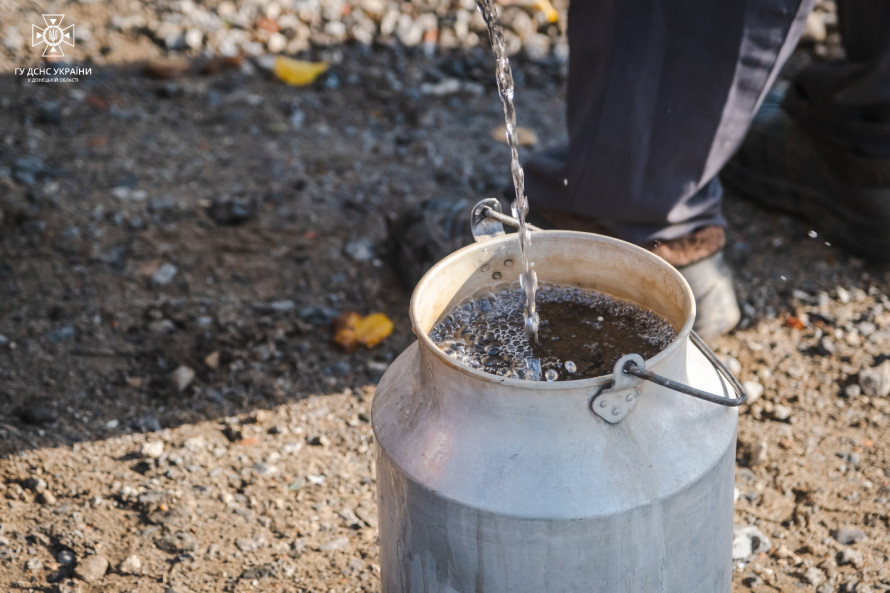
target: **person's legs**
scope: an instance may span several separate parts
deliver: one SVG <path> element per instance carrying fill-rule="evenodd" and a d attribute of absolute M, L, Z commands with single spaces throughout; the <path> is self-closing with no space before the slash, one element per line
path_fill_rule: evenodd
<path fill-rule="evenodd" d="M 890 0 L 855 0 L 838 2 L 839 21 L 846 58 L 843 62 L 816 63 L 807 68 L 796 77 L 785 108 L 794 118 L 848 152 L 870 158 L 890 158 Z"/>
<path fill-rule="evenodd" d="M 570 2 L 569 33 L 570 52 L 567 116 L 569 144 L 532 157 L 526 164 L 526 190 L 534 212 L 536 204 L 590 218 L 607 227 L 615 236 L 638 244 L 681 238 L 702 227 L 725 224 L 720 209 L 720 191 L 714 176 L 739 145 L 763 97 L 798 40 L 811 0 L 698 2 L 687 0 L 666 3 L 659 0 L 609 0 L 602 2 Z"/>
<path fill-rule="evenodd" d="M 890 261 L 890 147 L 890 0 L 856 0 L 838 3 L 846 59 L 839 62 L 817 62 L 803 70 L 790 85 L 784 98 L 777 92 L 774 103 L 759 114 L 742 148 L 721 174 L 726 184 L 744 197 L 807 219 L 831 241 L 842 245 L 855 253 L 879 260 Z"/>

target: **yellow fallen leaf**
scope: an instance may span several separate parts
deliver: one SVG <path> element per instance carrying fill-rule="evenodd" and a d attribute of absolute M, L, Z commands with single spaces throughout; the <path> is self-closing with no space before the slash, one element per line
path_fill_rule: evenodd
<path fill-rule="evenodd" d="M 332 324 L 333 336 L 333 341 L 348 352 L 353 352 L 361 345 L 371 349 L 391 334 L 393 327 L 392 321 L 385 315 L 381 313 L 377 313 L 366 316 L 361 316 L 354 312 L 346 312 L 338 316 Z"/>
<path fill-rule="evenodd" d="M 355 330 L 356 340 L 367 348 L 372 348 L 378 344 L 391 334 L 393 327 L 392 321 L 383 313 L 376 313 L 360 318 L 356 325 Z"/>
<path fill-rule="evenodd" d="M 332 322 L 333 341 L 348 352 L 354 352 L 358 347 L 358 343 L 355 337 L 355 327 L 360 317 L 356 312 L 345 312 L 336 317 Z"/>
<path fill-rule="evenodd" d="M 304 86 L 310 84 L 315 81 L 318 76 L 326 71 L 329 66 L 327 62 L 312 62 L 294 59 L 282 56 L 276 56 L 274 64 L 273 71 L 276 77 L 289 85 L 296 86 Z"/>
<path fill-rule="evenodd" d="M 543 13 L 546 20 L 551 23 L 556 23 L 559 18 L 558 12 L 549 0 L 499 0 L 499 3 L 506 5 L 517 5 L 531 11 L 537 11 Z"/>
<path fill-rule="evenodd" d="M 558 20 L 558 13 L 549 0 L 536 0 L 534 3 L 534 7 L 545 15 L 546 20 L 551 23 L 556 23 Z"/>

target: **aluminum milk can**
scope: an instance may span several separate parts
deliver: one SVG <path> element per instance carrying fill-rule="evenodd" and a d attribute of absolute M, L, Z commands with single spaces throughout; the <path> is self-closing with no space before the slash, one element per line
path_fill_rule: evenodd
<path fill-rule="evenodd" d="M 531 256 L 541 281 L 593 289 L 649 307 L 673 324 L 679 336 L 666 349 L 647 360 L 629 355 L 618 362 L 612 375 L 575 381 L 543 382 L 503 378 L 461 365 L 441 352 L 427 336 L 440 317 L 459 302 L 497 282 L 518 281 L 519 255 L 515 235 L 468 246 L 443 259 L 418 283 L 411 300 L 410 314 L 417 341 L 398 357 L 383 376 L 373 401 L 372 421 L 377 443 L 377 476 L 382 593 L 552 593 L 556 592 L 637 593 L 730 593 L 734 473 L 737 414 L 731 407 L 744 399 L 742 390 L 691 331 L 695 313 L 692 292 L 680 274 L 657 256 L 622 241 L 585 233 L 545 231 L 533 233 Z"/>

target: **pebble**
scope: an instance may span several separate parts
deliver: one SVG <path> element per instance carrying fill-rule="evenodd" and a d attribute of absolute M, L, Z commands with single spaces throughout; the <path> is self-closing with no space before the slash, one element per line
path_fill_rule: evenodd
<path fill-rule="evenodd" d="M 83 593 L 83 589 L 81 584 L 77 581 L 72 579 L 66 579 L 60 583 L 56 586 L 56 590 L 59 593 Z"/>
<path fill-rule="evenodd" d="M 866 534 L 860 529 L 849 526 L 844 526 L 840 528 L 833 534 L 836 541 L 844 545 L 849 545 L 867 540 Z"/>
<path fill-rule="evenodd" d="M 254 204 L 248 200 L 224 196 L 215 199 L 207 209 L 208 216 L 218 224 L 223 225 L 239 225 L 247 222 L 254 218 L 256 211 Z"/>
<path fill-rule="evenodd" d="M 161 430 L 161 425 L 158 419 L 152 416 L 145 416 L 134 420 L 130 424 L 133 428 L 141 432 L 155 432 Z"/>
<path fill-rule="evenodd" d="M 374 249 L 373 244 L 370 240 L 363 238 L 348 242 L 345 247 L 346 254 L 355 261 L 360 263 L 369 262 L 374 259 Z"/>
<path fill-rule="evenodd" d="M 196 375 L 195 371 L 190 367 L 183 365 L 181 365 L 172 372 L 170 376 L 170 380 L 173 387 L 180 393 L 184 391 L 191 383 L 194 379 Z"/>
<path fill-rule="evenodd" d="M 279 312 L 290 312 L 295 309 L 295 305 L 294 301 L 290 300 L 282 300 L 270 303 L 269 307 L 272 311 Z"/>
<path fill-rule="evenodd" d="M 771 542 L 757 527 L 753 526 L 736 525 L 733 529 L 732 558 L 735 560 L 741 560 L 749 558 L 760 553 L 767 552 L 772 546 Z"/>
<path fill-rule="evenodd" d="M 818 586 L 824 582 L 826 577 L 824 572 L 818 568 L 814 567 L 808 567 L 802 576 L 804 581 L 814 587 Z"/>
<path fill-rule="evenodd" d="M 117 570 L 122 574 L 127 575 L 137 575 L 141 573 L 142 565 L 141 559 L 136 555 L 131 555 L 122 561 Z"/>
<path fill-rule="evenodd" d="M 780 404 L 776 404 L 773 409 L 772 416 L 775 420 L 783 422 L 789 421 L 792 415 L 792 411 L 790 407 Z"/>
<path fill-rule="evenodd" d="M 760 576 L 756 575 L 752 575 L 742 579 L 742 583 L 749 588 L 754 589 L 759 587 L 763 585 L 764 581 Z"/>
<path fill-rule="evenodd" d="M 15 160 L 13 168 L 13 178 L 20 183 L 27 186 L 32 186 L 36 183 L 38 176 L 45 174 L 48 170 L 46 163 L 39 157 L 32 155 L 20 157 Z"/>
<path fill-rule="evenodd" d="M 753 381 L 744 381 L 742 384 L 747 396 L 746 404 L 750 405 L 751 404 L 761 397 L 764 392 L 764 387 L 759 382 Z"/>
<path fill-rule="evenodd" d="M 235 538 L 235 545 L 238 549 L 247 554 L 257 551 L 265 546 L 265 541 L 251 538 Z"/>
<path fill-rule="evenodd" d="M 176 326 L 174 322 L 168 319 L 160 319 L 151 321 L 148 325 L 148 328 L 151 333 L 155 335 L 168 335 L 176 331 Z"/>
<path fill-rule="evenodd" d="M 65 566 L 69 566 L 74 563 L 76 558 L 74 554 L 71 550 L 63 549 L 56 554 L 56 560 L 60 565 Z"/>
<path fill-rule="evenodd" d="M 865 395 L 882 397 L 890 395 L 890 360 L 886 360 L 879 365 L 868 369 L 861 370 L 859 374 L 859 385 Z"/>
<path fill-rule="evenodd" d="M 77 332 L 73 325 L 66 324 L 46 335 L 47 340 L 55 344 L 76 336 Z"/>
<path fill-rule="evenodd" d="M 328 326 L 340 313 L 336 310 L 331 308 L 318 306 L 307 306 L 299 309 L 297 313 L 301 320 L 305 321 L 313 325 L 322 326 Z"/>
<path fill-rule="evenodd" d="M 859 568 L 863 562 L 863 557 L 861 553 L 853 549 L 847 548 L 843 548 L 837 555 L 837 563 L 840 565 L 852 565 Z"/>
<path fill-rule="evenodd" d="M 331 443 L 327 437 L 323 435 L 317 435 L 306 438 L 306 443 L 312 446 L 329 447 Z"/>
<path fill-rule="evenodd" d="M 346 537 L 340 537 L 329 541 L 319 546 L 319 551 L 331 551 L 340 549 L 346 547 L 349 543 L 349 539 Z"/>
<path fill-rule="evenodd" d="M 87 557 L 78 563 L 75 569 L 75 576 L 87 583 L 91 584 L 97 582 L 104 576 L 108 569 L 109 563 L 105 557 L 97 554 Z"/>
<path fill-rule="evenodd" d="M 26 479 L 24 483 L 24 487 L 34 492 L 39 493 L 46 491 L 48 487 L 46 481 L 41 478 L 32 478 L 34 477 Z"/>
<path fill-rule="evenodd" d="M 37 495 L 37 501 L 42 504 L 51 505 L 56 504 L 57 500 L 54 494 L 51 491 L 47 490 L 42 492 Z"/>
<path fill-rule="evenodd" d="M 196 539 L 188 533 L 183 531 L 177 531 L 175 532 L 166 534 L 159 539 L 156 545 L 160 549 L 169 553 L 177 553 L 190 552 L 196 550 L 198 544 Z"/>
<path fill-rule="evenodd" d="M 846 386 L 844 390 L 844 394 L 849 398 L 854 398 L 859 396 L 862 394 L 862 390 L 859 384 L 854 383 Z"/>
<path fill-rule="evenodd" d="M 206 366 L 212 370 L 218 369 L 219 365 L 220 355 L 219 351 L 215 351 L 204 357 L 203 361 Z"/>
<path fill-rule="evenodd" d="M 38 558 L 31 558 L 26 561 L 25 565 L 25 569 L 30 572 L 35 572 L 41 570 L 43 567 L 43 562 Z"/>
<path fill-rule="evenodd" d="M 151 440 L 142 444 L 139 453 L 141 457 L 152 459 L 158 459 L 164 454 L 164 443 L 159 440 Z"/>
<path fill-rule="evenodd" d="M 166 263 L 159 267 L 159 269 L 152 275 L 152 282 L 158 286 L 163 286 L 170 283 L 178 273 L 178 269 L 174 264 Z"/>

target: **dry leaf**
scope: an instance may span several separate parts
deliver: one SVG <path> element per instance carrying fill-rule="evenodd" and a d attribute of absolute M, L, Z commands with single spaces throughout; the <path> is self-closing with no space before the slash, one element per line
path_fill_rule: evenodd
<path fill-rule="evenodd" d="M 536 133 L 532 129 L 520 127 L 516 127 L 516 137 L 517 141 L 520 146 L 534 146 L 537 142 Z M 494 139 L 505 144 L 507 143 L 506 126 L 502 125 L 492 130 L 491 134 Z"/>
<path fill-rule="evenodd" d="M 806 325 L 803 320 L 797 317 L 793 316 L 788 316 L 785 321 L 785 326 L 791 328 L 791 329 L 802 330 L 806 328 Z"/>
<path fill-rule="evenodd" d="M 328 69 L 328 62 L 313 62 L 298 60 L 281 56 L 276 56 L 274 64 L 273 71 L 276 77 L 289 85 L 296 86 L 304 86 L 310 84 L 315 81 L 317 77 Z"/>
<path fill-rule="evenodd" d="M 533 4 L 536 9 L 543 13 L 547 21 L 551 23 L 556 23 L 558 20 L 558 13 L 549 0 L 535 0 Z"/>
<path fill-rule="evenodd" d="M 532 12 L 541 12 L 549 23 L 556 23 L 559 17 L 558 12 L 549 0 L 500 0 L 499 4 L 508 5 L 515 5 L 520 6 Z"/>
<path fill-rule="evenodd" d="M 356 325 L 355 332 L 357 341 L 368 348 L 372 348 L 381 342 L 390 335 L 393 329 L 393 323 L 384 313 L 375 313 L 359 319 Z"/>
<path fill-rule="evenodd" d="M 354 352 L 358 347 L 358 343 L 355 338 L 355 327 L 360 316 L 354 312 L 343 312 L 332 321 L 333 341 L 348 352 Z"/>
<path fill-rule="evenodd" d="M 348 352 L 353 352 L 360 346 L 372 348 L 384 340 L 393 331 L 393 323 L 387 316 L 381 313 L 376 313 L 366 316 L 361 316 L 354 312 L 345 312 L 335 318 L 332 324 L 333 336 L 333 341 Z"/>

